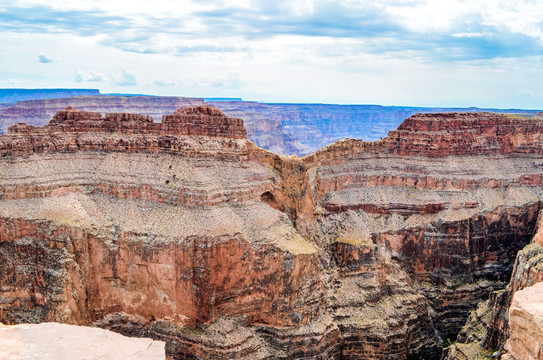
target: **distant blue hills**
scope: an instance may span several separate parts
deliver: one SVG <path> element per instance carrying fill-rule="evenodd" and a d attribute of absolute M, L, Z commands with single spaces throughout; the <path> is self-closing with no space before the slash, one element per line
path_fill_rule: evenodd
<path fill-rule="evenodd" d="M 18 101 L 35 100 L 62 98 L 81 96 L 93 96 L 102 95 L 98 89 L 65 89 L 61 88 L 55 89 L 31 89 L 9 88 L 7 89 L 0 89 L 0 103 L 14 103 Z"/>

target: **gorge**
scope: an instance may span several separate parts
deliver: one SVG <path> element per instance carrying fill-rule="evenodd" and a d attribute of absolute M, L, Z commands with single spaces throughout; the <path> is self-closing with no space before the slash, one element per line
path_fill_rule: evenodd
<path fill-rule="evenodd" d="M 180 107 L 203 105 L 209 105 L 219 108 L 228 116 L 243 119 L 249 140 L 260 147 L 280 155 L 292 155 L 303 156 L 308 155 L 334 142 L 348 137 L 372 141 L 378 140 L 385 137 L 389 131 L 397 128 L 403 120 L 418 113 L 473 112 L 495 112 L 514 115 L 533 116 L 539 112 L 535 110 L 507 109 L 454 108 L 364 105 L 306 104 L 265 103 L 228 99 L 212 99 L 166 96 L 110 95 L 99 94 L 98 90 L 82 90 L 79 97 L 75 89 L 31 91 L 27 93 L 19 91 L 10 92 L 6 89 L 6 96 L 2 97 L 0 91 L 0 134 L 7 132 L 8 127 L 18 122 L 24 122 L 30 125 L 45 126 L 56 112 L 70 106 L 83 111 L 106 113 L 134 113 L 148 115 L 158 122 L 163 115 L 171 114 Z M 12 101 L 2 105 L 2 101 Z"/>
<path fill-rule="evenodd" d="M 461 359 L 468 350 L 483 352 L 502 348 L 509 337 L 508 313 L 511 303 L 522 307 L 522 297 L 513 301 L 515 293 L 541 281 L 542 233 L 540 210 L 543 196 L 543 116 L 527 117 L 489 113 L 414 114 L 382 139 L 372 142 L 344 138 L 304 157 L 278 155 L 249 142 L 244 121 L 207 104 L 188 99 L 158 123 L 147 115 L 78 111 L 70 107 L 56 113 L 44 127 L 18 123 L 10 126 L 0 140 L 0 322 L 7 324 L 53 322 L 95 326 L 128 335 L 164 341 L 170 359 L 441 359 L 444 346 L 458 339 L 443 355 L 450 359 Z M 476 332 L 477 311 L 488 314 L 484 331 Z M 511 341 L 506 348 L 515 351 L 523 347 Z"/>

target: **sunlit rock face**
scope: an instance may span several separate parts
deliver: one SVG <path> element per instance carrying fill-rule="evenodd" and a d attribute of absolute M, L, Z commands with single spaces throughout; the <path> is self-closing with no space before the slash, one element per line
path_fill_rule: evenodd
<path fill-rule="evenodd" d="M 98 326 L 132 336 L 146 336 L 165 341 L 170 358 L 393 359 L 440 359 L 444 339 L 454 339 L 475 305 L 508 282 L 517 252 L 529 242 L 535 231 L 540 206 L 542 158 L 539 153 L 542 118 L 523 119 L 491 114 L 415 115 L 384 139 L 373 143 L 356 140 L 342 140 L 303 158 L 278 156 L 249 142 L 242 119 L 227 117 L 222 111 L 204 104 L 180 109 L 156 123 L 149 116 L 121 113 L 103 114 L 69 109 L 56 113 L 46 127 L 14 124 L 0 140 L 0 321 L 11 324 L 49 321 Z"/>
<path fill-rule="evenodd" d="M 131 338 L 103 329 L 55 323 L 42 323 L 40 324 L 23 324 L 8 326 L 0 324 L 0 359 L 31 359 L 54 360 L 88 359 L 99 360 L 116 360 L 120 359 L 135 360 L 166 360 L 165 343 L 147 338 Z"/>
<path fill-rule="evenodd" d="M 508 340 L 505 347 L 509 354 L 509 359 L 520 360 L 535 360 L 543 358 L 543 349 L 540 348 L 543 341 L 543 281 L 532 286 L 516 292 L 513 298 L 511 306 L 509 310 L 509 327 L 510 331 Z"/>

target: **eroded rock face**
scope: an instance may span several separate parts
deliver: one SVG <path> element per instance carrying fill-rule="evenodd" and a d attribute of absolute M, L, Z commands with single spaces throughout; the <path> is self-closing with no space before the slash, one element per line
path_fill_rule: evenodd
<path fill-rule="evenodd" d="M 456 344 L 445 350 L 446 360 L 455 360 L 473 357 L 477 354 L 483 353 L 489 356 L 494 353 L 498 354 L 503 353 L 505 343 L 510 335 L 510 311 L 515 294 L 521 290 L 543 281 L 543 248 L 539 243 L 543 230 L 540 217 L 538 221 L 538 229 L 530 244 L 518 252 L 509 284 L 506 288 L 491 293 L 488 300 L 479 303 L 477 310 L 473 311 L 458 337 Z M 504 360 L 511 355 L 502 355 Z"/>
<path fill-rule="evenodd" d="M 473 115 L 415 116 L 382 141 L 368 143 L 357 140 L 343 140 L 304 158 L 285 158 L 266 151 L 248 141 L 242 120 L 226 117 L 220 110 L 205 106 L 180 109 L 157 124 L 148 116 L 129 114 L 102 114 L 69 109 L 57 113 L 45 128 L 14 124 L 7 135 L 0 137 L 0 284 L 0 321 L 11 323 L 52 321 L 96 325 L 129 335 L 148 336 L 166 341 L 168 354 L 175 359 L 211 357 L 219 358 L 344 359 L 440 359 L 444 339 L 454 339 L 473 308 L 490 293 L 504 287 L 512 271 L 515 254 L 528 243 L 535 231 L 542 193 L 540 171 L 543 161 L 538 152 L 542 118 L 522 119 L 489 114 Z"/>
<path fill-rule="evenodd" d="M 543 351 L 542 347 L 543 341 L 543 281 L 532 286 L 516 292 L 513 298 L 511 306 L 509 310 L 509 327 L 510 331 L 508 340 L 504 348 L 508 351 L 510 357 L 515 360 L 535 360 L 543 358 Z"/>
<path fill-rule="evenodd" d="M 96 328 L 55 323 L 42 323 L 40 324 L 22 324 L 10 326 L 0 325 L 0 359 L 36 359 L 51 360 L 78 359 L 111 360 L 125 359 L 130 360 L 165 360 L 165 343 L 146 338 L 129 338 L 113 332 Z"/>
<path fill-rule="evenodd" d="M 518 253 L 516 261 L 510 282 L 506 289 L 492 293 L 489 300 L 491 308 L 491 316 L 489 325 L 487 329 L 487 333 L 482 343 L 486 348 L 493 349 L 501 349 L 509 336 L 509 317 L 508 313 L 513 298 L 516 292 L 539 282 L 543 281 L 543 247 L 537 243 L 534 242 Z M 541 224 L 538 233 L 538 235 L 541 231 Z"/>
<path fill-rule="evenodd" d="M 540 156 L 523 154 L 540 140 L 536 135 L 541 120 L 530 120 L 527 128 L 524 120 L 517 120 L 493 114 L 445 114 L 441 115 L 418 115 L 409 119 L 388 137 L 375 143 L 367 143 L 357 140 L 345 140 L 332 145 L 304 159 L 308 164 L 316 206 L 320 214 L 317 220 L 324 234 L 319 235 L 330 240 L 334 261 L 350 276 L 365 276 L 382 262 L 395 262 L 409 280 L 403 287 L 419 287 L 417 292 L 425 295 L 435 329 L 443 340 L 455 338 L 471 310 L 490 293 L 505 286 L 513 268 L 515 254 L 527 244 L 534 233 L 540 206 L 539 178 L 541 162 Z M 516 125 L 523 129 L 518 133 L 527 134 L 525 146 L 501 147 L 499 143 L 516 143 Z M 452 150 L 440 137 L 455 137 L 454 144 L 464 144 Z M 381 270 L 380 278 L 398 277 Z M 376 290 L 384 285 L 375 285 Z"/>
<path fill-rule="evenodd" d="M 443 156 L 469 154 L 485 154 L 534 153 L 541 154 L 541 122 L 530 118 L 515 118 L 489 113 L 472 114 L 468 113 L 459 114 L 450 113 L 446 114 L 420 114 L 409 118 L 400 125 L 397 130 L 391 131 L 386 139 L 387 147 L 397 154 L 408 155 Z"/>

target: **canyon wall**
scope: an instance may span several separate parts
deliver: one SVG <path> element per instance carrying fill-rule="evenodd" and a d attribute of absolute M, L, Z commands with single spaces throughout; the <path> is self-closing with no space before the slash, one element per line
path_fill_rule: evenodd
<path fill-rule="evenodd" d="M 445 340 L 454 340 L 476 305 L 507 285 L 519 250 L 525 247 L 535 233 L 542 196 L 540 142 L 543 119 L 484 114 L 415 115 L 381 141 L 342 140 L 303 158 L 278 156 L 248 141 L 243 121 L 212 107 L 199 105 L 180 109 L 156 122 L 146 115 L 85 112 L 70 108 L 57 112 L 44 128 L 15 123 L 0 139 L 0 322 L 11 323 L 54 321 L 97 326 L 133 336 L 146 336 L 165 341 L 170 358 L 389 359 L 440 359 Z"/>
<path fill-rule="evenodd" d="M 388 131 L 395 129 L 407 118 L 418 113 L 439 113 L 462 112 L 476 113 L 488 111 L 503 113 L 523 114 L 529 116 L 535 115 L 538 111 L 524 110 L 497 110 L 473 108 L 437 108 L 367 105 L 304 104 L 263 103 L 243 101 L 222 101 L 208 103 L 221 109 L 228 115 L 243 118 L 248 126 L 249 138 L 258 145 L 272 151 L 285 155 L 295 154 L 300 156 L 309 154 L 340 139 L 349 138 L 362 139 L 366 141 L 376 141 L 387 136 Z M 281 127 L 282 132 L 267 133 L 262 124 L 268 129 L 271 125 Z"/>
<path fill-rule="evenodd" d="M 540 213 L 537 223 L 537 229 L 530 244 L 517 253 L 515 262 L 510 280 L 506 288 L 491 293 L 488 299 L 478 304 L 477 309 L 471 313 L 470 318 L 463 327 L 457 339 L 456 343 L 445 350 L 446 360 L 462 360 L 471 358 L 476 354 L 485 354 L 489 356 L 493 354 L 503 354 L 503 360 L 512 358 L 504 354 L 506 341 L 511 337 L 511 329 L 515 327 L 517 342 L 518 338 L 531 336 L 526 328 L 511 323 L 510 314 L 513 308 L 512 304 L 517 293 L 522 290 L 533 286 L 543 281 L 543 220 Z M 516 304 L 517 314 L 524 314 L 524 305 Z M 524 329 L 524 334 L 520 329 Z"/>
<path fill-rule="evenodd" d="M 60 89 L 56 92 L 45 90 L 41 91 L 23 90 L 19 97 L 13 91 L 7 101 L 21 100 L 15 104 L 0 105 L 0 134 L 6 132 L 8 127 L 17 122 L 24 122 L 31 125 L 41 126 L 46 125 L 55 113 L 69 106 L 85 111 L 108 113 L 135 113 L 148 115 L 159 121 L 163 115 L 171 114 L 180 107 L 208 104 L 219 108 L 229 116 L 243 119 L 247 130 L 249 139 L 259 146 L 280 155 L 308 155 L 327 145 L 344 138 L 355 138 L 373 141 L 386 137 L 388 131 L 395 129 L 406 118 L 417 113 L 470 112 L 475 113 L 488 110 L 476 108 L 455 109 L 368 105 L 297 104 L 262 103 L 250 101 L 220 101 L 208 99 L 180 97 L 101 95 L 95 93 L 81 92 L 79 96 L 66 98 L 70 93 L 71 89 Z M 538 111 L 528 110 L 503 109 L 495 112 L 534 116 Z M 55 99 L 49 98 L 55 93 L 59 95 Z"/>
<path fill-rule="evenodd" d="M 8 127 L 18 122 L 24 122 L 29 125 L 42 126 L 46 125 L 52 117 L 59 111 L 71 106 L 81 111 L 97 112 L 102 113 L 132 113 L 148 115 L 159 120 L 164 115 L 173 113 L 177 108 L 195 105 L 204 105 L 204 99 L 177 97 L 167 97 L 135 96 L 131 97 L 103 95 L 104 96 L 81 96 L 64 98 L 40 99 L 24 101 L 20 101 L 13 105 L 0 110 L 0 129 L 6 132 Z"/>

